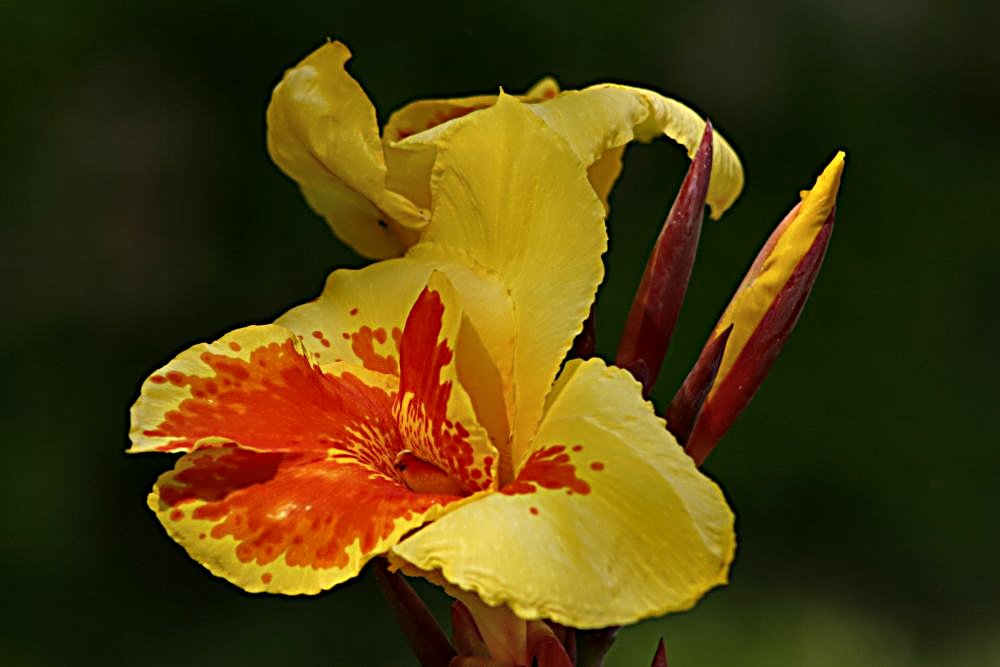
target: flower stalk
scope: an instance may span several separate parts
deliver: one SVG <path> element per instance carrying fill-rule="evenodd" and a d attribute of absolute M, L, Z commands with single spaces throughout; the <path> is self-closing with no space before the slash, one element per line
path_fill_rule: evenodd
<path fill-rule="evenodd" d="M 384 559 L 377 558 L 372 560 L 372 571 L 399 627 L 417 659 L 421 667 L 448 667 L 456 653 L 427 606 L 402 575 L 390 571 Z"/>

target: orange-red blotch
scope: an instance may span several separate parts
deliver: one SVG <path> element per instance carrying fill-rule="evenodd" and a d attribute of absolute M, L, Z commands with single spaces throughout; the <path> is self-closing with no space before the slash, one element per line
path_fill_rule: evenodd
<path fill-rule="evenodd" d="M 383 343 L 387 340 L 385 330 L 380 328 L 375 330 L 366 325 L 356 332 L 347 336 L 351 339 L 352 351 L 361 361 L 365 368 L 378 372 L 394 375 L 399 375 L 399 368 L 396 358 L 391 354 L 379 354 L 375 348 L 375 343 Z"/>
<path fill-rule="evenodd" d="M 168 438 L 170 443 L 160 446 L 162 450 L 191 449 L 204 438 L 223 438 L 260 451 L 325 451 L 332 449 L 353 453 L 360 459 L 373 464 L 377 462 L 389 474 L 396 452 L 403 448 L 392 412 L 392 397 L 382 388 L 369 386 L 352 374 L 327 375 L 303 357 L 291 339 L 281 343 L 276 342 L 253 350 L 248 360 L 205 352 L 201 358 L 214 374 L 209 376 L 187 375 L 177 372 L 168 373 L 168 380 L 191 391 L 191 396 L 165 415 L 161 423 L 144 432 L 147 436 Z"/>
<path fill-rule="evenodd" d="M 263 453 L 233 447 L 205 448 L 187 456 L 189 464 L 159 483 L 159 495 L 162 508 L 198 502 L 190 518 L 215 524 L 207 534 L 215 541 L 233 537 L 238 560 L 264 566 L 281 558 L 286 566 L 320 569 L 345 567 L 350 562 L 349 548 L 356 544 L 363 555 L 372 555 L 377 546 L 394 531 L 397 519 L 409 519 L 437 505 L 445 505 L 458 499 L 453 496 L 414 493 L 398 482 L 359 462 L 333 460 L 302 453 Z"/>
<path fill-rule="evenodd" d="M 539 487 L 551 490 L 565 489 L 569 494 L 576 493 L 583 495 L 589 494 L 591 490 L 589 484 L 576 476 L 576 467 L 571 461 L 570 454 L 566 453 L 566 446 L 557 445 L 536 451 L 529 458 L 514 480 L 501 489 L 501 493 L 508 495 L 528 494 L 536 492 Z"/>
<path fill-rule="evenodd" d="M 312 332 L 312 336 L 316 339 L 325 347 L 329 348 L 331 345 L 330 341 L 327 339 L 322 331 L 317 330 Z"/>
<path fill-rule="evenodd" d="M 470 433 L 464 425 L 448 418 L 448 406 L 453 388 L 451 381 L 441 381 L 442 370 L 453 362 L 454 354 L 448 340 L 441 340 L 442 324 L 445 306 L 438 292 L 425 288 L 418 297 L 408 316 L 401 336 L 400 349 L 400 386 L 394 408 L 408 449 L 460 481 L 464 489 L 472 491 L 489 488 L 492 478 L 490 468 L 473 476 L 473 471 L 478 469 L 474 451 L 468 440 Z"/>
<path fill-rule="evenodd" d="M 605 468 L 605 464 L 602 462 L 594 462 L 590 464 L 590 468 L 595 471 L 603 471 Z"/>
<path fill-rule="evenodd" d="M 267 572 L 268 573 L 263 573 L 261 576 L 261 581 L 265 584 L 269 584 L 272 580 L 273 576 L 271 573 Z"/>
<path fill-rule="evenodd" d="M 238 342 L 232 341 L 228 343 L 229 348 L 234 351 L 239 351 L 243 348 L 241 346 Z"/>

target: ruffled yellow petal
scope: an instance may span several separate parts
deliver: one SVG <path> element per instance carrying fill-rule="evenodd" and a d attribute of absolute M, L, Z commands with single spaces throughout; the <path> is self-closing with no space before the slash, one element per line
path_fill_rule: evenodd
<path fill-rule="evenodd" d="M 543 402 L 561 362 L 582 325 L 604 271 L 600 256 L 606 249 L 604 209 L 587 180 L 580 162 L 567 145 L 521 102 L 502 94 L 495 106 L 471 115 L 438 140 L 439 154 L 432 179 L 434 208 L 422 240 L 435 246 L 438 254 L 458 262 L 472 260 L 481 270 L 497 277 L 510 293 L 514 308 L 516 343 L 513 360 L 513 460 L 516 466 L 541 417 Z M 508 354 L 509 350 L 495 349 L 490 354 Z"/>
<path fill-rule="evenodd" d="M 690 158 L 695 154 L 706 122 L 692 110 L 679 102 L 648 90 L 615 84 L 601 84 L 578 91 L 567 91 L 548 101 L 529 107 L 558 133 L 565 138 L 584 164 L 591 165 L 607 159 L 607 164 L 598 169 L 593 185 L 600 192 L 608 193 L 619 170 L 620 153 L 613 152 L 631 141 L 647 142 L 664 135 L 686 147 Z M 730 207 L 742 190 L 744 179 L 739 158 L 724 138 L 716 132 L 713 147 L 713 169 L 707 200 L 716 219 Z"/>
<path fill-rule="evenodd" d="M 322 46 L 288 71 L 275 89 L 267 111 L 268 149 L 276 164 L 300 185 L 309 204 L 326 219 L 336 235 L 363 255 L 377 259 L 398 255 L 413 241 L 413 231 L 426 223 L 426 212 L 401 195 L 388 189 L 386 183 L 387 171 L 374 108 L 361 87 L 343 68 L 352 54 L 340 41 Z"/>
<path fill-rule="evenodd" d="M 446 581 L 476 594 L 488 605 L 507 604 L 524 619 L 546 618 L 571 627 L 592 628 L 632 623 L 641 619 L 691 607 L 708 589 L 725 582 L 734 551 L 733 516 L 717 486 L 697 470 L 641 395 L 641 387 L 624 371 L 593 360 L 569 362 L 549 397 L 545 414 L 528 457 L 517 471 L 517 478 L 497 492 L 464 505 L 393 547 L 389 556 L 399 563 L 426 571 L 439 571 Z"/>

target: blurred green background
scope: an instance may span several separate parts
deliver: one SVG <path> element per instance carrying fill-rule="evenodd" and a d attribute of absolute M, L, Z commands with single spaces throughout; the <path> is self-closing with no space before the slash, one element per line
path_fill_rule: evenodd
<path fill-rule="evenodd" d="M 207 574 L 165 536 L 143 501 L 156 475 L 172 464 L 167 456 L 126 457 L 127 411 L 143 378 L 178 350 L 247 322 L 261 322 L 316 294 L 330 269 L 362 264 L 337 242 L 265 155 L 263 111 L 281 72 L 330 36 L 345 40 L 356 54 L 351 66 L 382 115 L 417 97 L 524 88 L 541 75 L 555 74 L 567 88 L 607 80 L 639 83 L 679 96 L 709 115 L 745 160 L 748 187 L 722 222 L 707 223 L 687 304 L 655 403 L 664 406 L 762 241 L 838 147 L 850 153 L 833 241 L 812 300 L 761 394 L 705 467 L 723 485 L 738 516 L 740 547 L 729 587 L 715 591 L 692 611 L 625 630 L 610 664 L 647 665 L 658 635 L 666 636 L 672 665 L 1000 665 L 1000 574 L 997 570 L 1000 447 L 987 423 L 996 399 L 997 226 L 992 202 L 997 176 L 1000 58 L 994 33 L 1000 21 L 996 2 L 848 1 L 799 3 L 687 2 L 463 3 L 450 8 L 402 2 L 201 2 L 155 3 L 10 2 L 0 10 L 0 64 L 6 77 L 0 124 L 3 152 L 0 205 L 6 322 L 2 329 L 3 426 L 0 662 L 6 665 L 408 665 L 412 661 L 368 577 L 312 599 L 254 598 Z M 611 355 L 646 255 L 687 165 L 680 149 L 662 142 L 632 150 L 614 197 L 608 279 L 599 300 L 600 350 Z M 439 611 L 446 601 L 425 587 Z"/>

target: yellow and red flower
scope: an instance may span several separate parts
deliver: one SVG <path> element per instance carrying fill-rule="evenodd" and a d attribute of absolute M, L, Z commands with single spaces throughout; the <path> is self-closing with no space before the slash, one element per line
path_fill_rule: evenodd
<path fill-rule="evenodd" d="M 335 271 L 318 299 L 283 314 L 274 324 L 246 327 L 184 351 L 146 381 L 132 411 L 132 450 L 182 453 L 174 469 L 158 479 L 148 502 L 171 536 L 208 569 L 247 590 L 291 594 L 320 592 L 355 576 L 372 557 L 385 554 L 395 566 L 436 578 L 490 606 L 505 605 L 522 619 L 547 619 L 580 629 L 622 624 L 690 606 L 709 589 L 725 581 L 734 550 L 733 517 L 718 487 L 696 469 L 627 372 L 596 359 L 564 361 L 603 277 L 606 203 L 626 143 L 667 134 L 695 152 L 705 122 L 679 103 L 641 89 L 605 85 L 562 94 L 547 80 L 521 98 L 503 95 L 413 104 L 395 114 L 380 137 L 371 103 L 343 67 L 350 55 L 341 43 L 326 44 L 285 75 L 268 110 L 270 152 L 341 238 L 365 255 L 387 259 L 357 271 Z M 743 184 L 739 160 L 717 134 L 708 199 L 717 215 L 733 202 Z"/>

